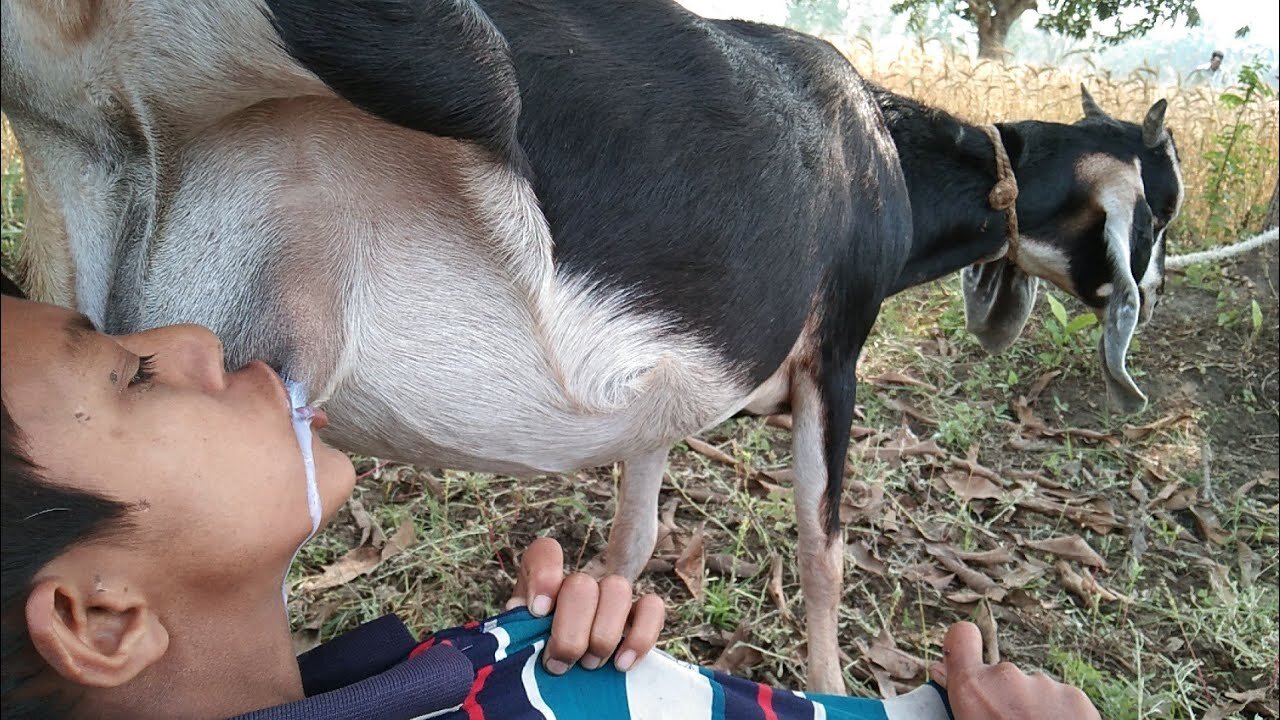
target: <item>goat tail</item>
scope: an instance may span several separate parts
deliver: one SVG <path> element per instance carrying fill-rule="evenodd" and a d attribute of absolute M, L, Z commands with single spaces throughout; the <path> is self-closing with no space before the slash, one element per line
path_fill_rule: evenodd
<path fill-rule="evenodd" d="M 1228 245 L 1202 251 L 1168 257 L 1165 262 L 1166 268 L 1181 269 L 1196 264 L 1222 260 L 1242 254 L 1276 241 L 1280 234 L 1280 229 L 1272 228 L 1253 237 Z"/>

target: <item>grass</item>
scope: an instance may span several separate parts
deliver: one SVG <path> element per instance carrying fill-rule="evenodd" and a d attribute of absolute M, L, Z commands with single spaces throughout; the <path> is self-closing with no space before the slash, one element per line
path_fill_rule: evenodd
<path fill-rule="evenodd" d="M 1001 356 L 986 356 L 965 332 L 956 277 L 906 293 L 887 304 L 862 362 L 857 425 L 874 433 L 856 441 L 850 459 L 847 578 L 840 623 L 850 691 L 877 695 L 873 664 L 857 649 L 887 630 L 905 652 L 935 661 L 946 624 L 976 615 L 979 607 L 958 580 L 947 581 L 934 554 L 940 546 L 966 552 L 1006 550 L 1010 562 L 970 566 L 991 575 L 1008 591 L 991 606 L 1006 658 L 1083 686 L 1107 718 L 1194 718 L 1233 702 L 1228 694 L 1263 689 L 1265 697 L 1232 717 L 1275 717 L 1278 652 L 1280 524 L 1277 520 L 1277 282 L 1273 250 L 1234 264 L 1191 268 L 1171 280 L 1167 297 L 1131 358 L 1135 375 L 1152 397 L 1152 407 L 1138 418 L 1116 417 L 1107 409 L 1094 355 L 1095 330 L 1075 301 L 1058 294 L 1041 304 L 1018 343 Z M 618 476 L 612 467 L 532 480 L 427 470 L 356 457 L 363 478 L 354 496 L 386 537 L 410 518 L 417 540 L 364 575 L 335 588 L 295 592 L 290 608 L 301 647 L 393 610 L 420 631 L 496 612 L 512 585 L 517 552 L 542 533 L 559 538 L 572 565 L 588 563 L 604 546 Z M 680 657 L 708 664 L 720 656 L 735 631 L 754 651 L 739 655 L 738 673 L 792 688 L 802 684 L 804 640 L 790 491 L 776 474 L 790 465 L 789 434 L 760 418 L 729 422 L 701 436 L 735 460 L 731 465 L 677 446 L 661 500 L 674 531 L 639 584 L 666 597 L 670 616 L 662 647 Z M 1226 126 L 1239 120 L 1206 91 L 1156 87 L 1143 72 L 1126 78 L 1076 77 L 1053 69 L 1003 66 L 919 52 L 883 61 L 864 45 L 845 48 L 863 73 L 892 88 L 978 121 L 1030 118 L 1071 121 L 1079 116 L 1078 84 L 1085 80 L 1099 103 L 1119 117 L 1136 121 L 1156 97 L 1168 97 L 1188 192 L 1183 216 L 1171 231 L 1172 253 L 1234 239 L 1252 229 L 1276 179 L 1276 103 L 1248 107 L 1249 154 L 1233 164 L 1226 204 L 1210 208 L 1204 198 L 1215 171 L 1207 157 Z M 1122 600 L 1072 592 L 1050 556 L 1031 543 L 1077 533 L 1107 564 L 1092 576 Z M 301 553 L 289 577 L 296 584 L 319 573 L 361 542 L 353 506 Z M 6 121 L 3 130 L 2 240 L 6 262 L 13 257 L 24 223 L 22 162 Z M 700 527 L 711 559 L 699 601 L 670 568 Z M 1003 486 L 996 497 L 964 499 L 953 487 L 966 461 L 986 468 Z M 880 449 L 935 441 L 939 454 L 895 458 Z M 1028 405 L 1044 429 L 1033 430 L 1015 402 L 1042 384 L 1038 399 Z M 1081 507 L 1115 520 L 1114 527 L 1087 527 L 1078 519 Z M 1057 497 L 1056 511 L 1032 508 L 1033 500 Z M 886 380 L 893 373 L 916 379 L 929 388 Z M 1172 417 L 1153 431 L 1134 428 Z"/>

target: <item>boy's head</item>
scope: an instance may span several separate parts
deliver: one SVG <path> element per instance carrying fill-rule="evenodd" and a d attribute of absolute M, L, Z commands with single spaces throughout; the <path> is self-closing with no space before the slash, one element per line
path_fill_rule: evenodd
<path fill-rule="evenodd" d="M 119 337 L 99 334 L 85 317 L 67 310 L 6 296 L 2 299 L 3 417 L 3 704 L 6 718 L 25 705 L 32 715 L 50 715 L 55 705 L 131 696 L 164 666 L 199 663 L 191 648 L 216 642 L 219 622 L 237 613 L 249 623 L 266 608 L 288 638 L 279 588 L 294 552 L 311 531 L 304 471 L 284 389 L 275 373 L 260 363 L 226 374 L 220 344 L 209 331 L 186 325 Z M 316 441 L 314 449 L 323 513 L 329 519 L 347 499 L 355 479 L 346 455 Z"/>

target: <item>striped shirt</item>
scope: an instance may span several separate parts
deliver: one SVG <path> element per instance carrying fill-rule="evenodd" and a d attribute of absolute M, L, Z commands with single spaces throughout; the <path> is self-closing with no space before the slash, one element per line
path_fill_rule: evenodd
<path fill-rule="evenodd" d="M 437 632 L 417 643 L 395 616 L 380 617 L 299 657 L 307 699 L 242 715 L 237 720 L 292 720 L 296 718 L 331 718 L 335 720 L 621 720 L 641 719 L 706 720 L 951 720 L 944 691 L 930 683 L 902 697 L 885 700 L 808 694 L 774 688 L 683 662 L 655 649 L 626 674 L 607 664 L 593 672 L 576 665 L 560 677 L 545 672 L 539 658 L 550 632 L 551 618 L 535 618 L 521 607 L 487 620 Z"/>

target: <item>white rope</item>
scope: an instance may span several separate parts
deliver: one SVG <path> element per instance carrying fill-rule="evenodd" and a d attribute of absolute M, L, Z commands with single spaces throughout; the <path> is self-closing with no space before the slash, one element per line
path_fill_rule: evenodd
<path fill-rule="evenodd" d="M 1280 229 L 1273 228 L 1251 238 L 1229 245 L 1218 247 L 1203 251 L 1167 257 L 1165 264 L 1167 268 L 1180 269 L 1195 264 L 1220 260 L 1242 254 L 1271 242 L 1275 242 L 1280 235 Z"/>

